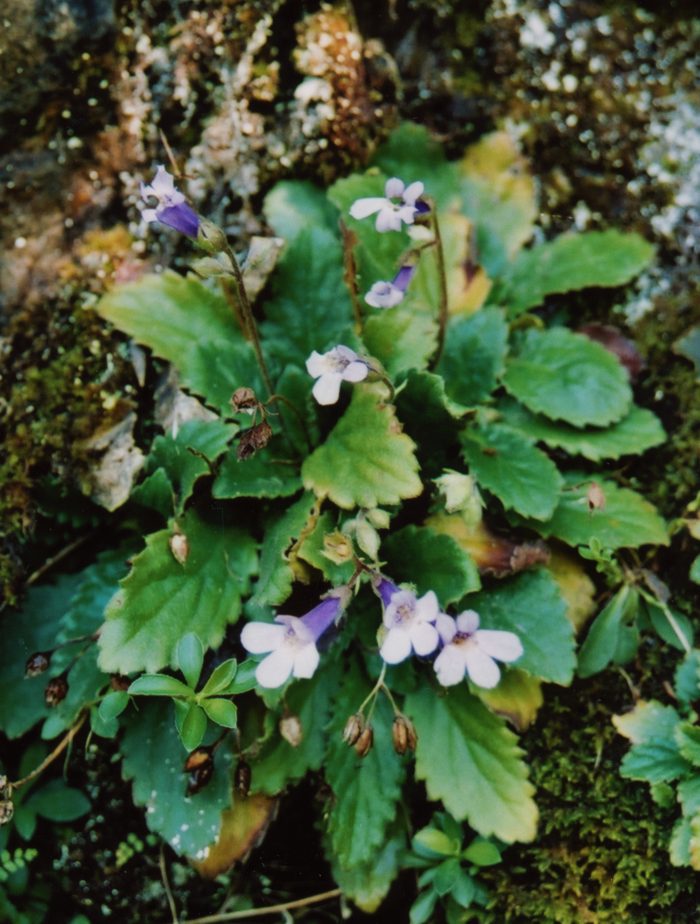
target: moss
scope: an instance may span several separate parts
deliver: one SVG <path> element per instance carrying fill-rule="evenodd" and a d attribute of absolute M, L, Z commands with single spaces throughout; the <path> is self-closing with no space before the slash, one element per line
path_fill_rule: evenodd
<path fill-rule="evenodd" d="M 508 849 L 503 866 L 483 873 L 493 898 L 485 919 L 490 924 L 552 922 L 559 924 L 611 924 L 619 922 L 674 924 L 694 920 L 700 895 L 700 884 L 692 870 L 672 868 L 668 856 L 668 838 L 677 811 L 653 804 L 647 786 L 621 779 L 618 766 L 627 746 L 611 724 L 611 714 L 631 708 L 631 693 L 622 676 L 607 673 L 590 681 L 577 683 L 572 689 L 548 695 L 546 710 L 522 742 L 531 760 L 541 818 L 536 844 Z M 663 695 L 655 678 L 671 675 L 671 665 L 662 663 L 658 648 L 645 649 L 645 668 L 637 682 L 644 696 Z"/>

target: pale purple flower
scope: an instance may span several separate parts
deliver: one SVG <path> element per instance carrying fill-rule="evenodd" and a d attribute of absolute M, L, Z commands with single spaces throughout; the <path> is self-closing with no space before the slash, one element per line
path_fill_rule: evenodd
<path fill-rule="evenodd" d="M 241 634 L 241 644 L 252 654 L 269 653 L 256 667 L 256 678 L 261 687 L 272 689 L 284 685 L 291 676 L 298 678 L 311 678 L 319 663 L 320 657 L 316 645 L 317 640 L 338 618 L 347 599 L 347 588 L 338 588 L 323 599 L 317 606 L 302 617 L 278 614 L 274 623 L 252 622 L 245 625 Z"/>
<path fill-rule="evenodd" d="M 426 656 L 434 651 L 439 641 L 438 632 L 434 624 L 440 612 L 437 597 L 432 590 L 419 598 L 411 591 L 401 589 L 384 577 L 380 577 L 374 586 L 384 605 L 383 622 L 384 635 L 379 654 L 387 664 L 396 664 L 408 658 L 413 651 L 420 656 Z"/>
<path fill-rule="evenodd" d="M 163 165 L 158 165 L 154 179 L 150 185 L 141 184 L 141 196 L 148 207 L 141 209 L 142 216 L 146 222 L 159 222 L 172 228 L 192 238 L 197 238 L 200 222 L 199 216 L 186 201 L 185 196 L 176 189 L 173 176 L 169 174 Z M 154 208 L 148 204 L 151 199 L 157 199 L 157 204 Z"/>
<path fill-rule="evenodd" d="M 322 405 L 331 405 L 338 401 L 342 381 L 359 382 L 366 378 L 370 369 L 368 362 L 362 359 L 351 349 L 343 345 L 339 345 L 324 354 L 313 351 L 306 362 L 306 369 L 311 376 L 317 379 L 312 389 L 312 393 L 317 402 Z"/>
<path fill-rule="evenodd" d="M 402 227 L 402 222 L 407 225 L 413 224 L 417 213 L 424 210 L 422 203 L 416 204 L 424 189 L 424 184 L 418 181 L 406 186 L 403 181 L 397 178 L 390 178 L 385 185 L 385 196 L 361 198 L 355 201 L 350 208 L 350 216 L 356 219 L 363 219 L 373 214 L 377 214 L 375 225 L 378 232 L 400 231 Z"/>
<path fill-rule="evenodd" d="M 480 617 L 474 610 L 466 610 L 454 619 L 442 613 L 437 621 L 437 627 L 444 646 L 434 662 L 434 666 L 439 683 L 444 686 L 451 686 L 460 683 L 466 674 L 473 683 L 485 689 L 495 688 L 500 679 L 500 670 L 495 661 L 510 663 L 516 661 L 523 653 L 522 643 L 516 634 L 506 631 L 479 629 Z"/>
<path fill-rule="evenodd" d="M 365 301 L 371 306 L 377 308 L 393 308 L 403 300 L 406 290 L 415 272 L 416 267 L 412 265 L 405 265 L 400 268 L 392 281 L 381 281 L 374 283 L 365 296 Z"/>

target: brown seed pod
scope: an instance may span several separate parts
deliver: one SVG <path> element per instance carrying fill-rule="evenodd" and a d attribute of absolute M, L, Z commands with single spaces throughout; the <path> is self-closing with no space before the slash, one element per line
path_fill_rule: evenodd
<path fill-rule="evenodd" d="M 365 728 L 365 720 L 362 713 L 357 713 L 350 716 L 347 721 L 343 733 L 343 740 L 350 746 L 354 746 Z"/>
<path fill-rule="evenodd" d="M 400 714 L 395 717 L 392 727 L 392 735 L 394 750 L 401 756 L 409 750 L 414 751 L 417 743 L 417 736 L 413 723 L 405 716 Z"/>
<path fill-rule="evenodd" d="M 366 726 L 360 734 L 354 746 L 354 748 L 359 757 L 364 758 L 370 751 L 373 745 L 373 730 L 371 726 Z"/>
<path fill-rule="evenodd" d="M 25 666 L 25 677 L 30 678 L 35 677 L 45 672 L 50 665 L 51 652 L 36 652 L 29 657 Z"/>
<path fill-rule="evenodd" d="M 68 682 L 64 673 L 50 680 L 45 688 L 44 697 L 46 705 L 50 707 L 55 707 L 64 700 L 68 692 Z"/>
<path fill-rule="evenodd" d="M 239 387 L 233 394 L 230 400 L 234 412 L 240 412 L 252 414 L 259 408 L 260 404 L 253 389 L 246 387 Z"/>
<path fill-rule="evenodd" d="M 259 450 L 265 448 L 273 434 L 272 427 L 265 421 L 262 422 L 246 430 L 241 433 L 237 450 L 237 460 L 243 461 L 251 457 Z"/>
<path fill-rule="evenodd" d="M 189 754 L 185 762 L 184 771 L 189 774 L 187 786 L 187 795 L 194 795 L 206 786 L 210 781 L 214 771 L 213 748 L 204 746 L 196 749 Z"/>
<path fill-rule="evenodd" d="M 235 787 L 240 796 L 244 797 L 248 795 L 250 788 L 252 775 L 250 766 L 244 760 L 240 760 L 237 766 L 235 776 Z"/>

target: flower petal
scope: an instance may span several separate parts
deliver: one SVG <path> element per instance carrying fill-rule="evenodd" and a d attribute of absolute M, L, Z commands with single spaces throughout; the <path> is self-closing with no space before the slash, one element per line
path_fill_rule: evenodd
<path fill-rule="evenodd" d="M 479 628 L 480 620 L 478 613 L 473 610 L 465 610 L 456 617 L 457 630 L 461 633 L 472 634 Z"/>
<path fill-rule="evenodd" d="M 490 656 L 504 662 L 511 662 L 517 660 L 523 653 L 523 646 L 518 636 L 514 633 L 508 631 L 490 630 L 479 630 L 475 635 L 475 639 L 480 649 Z"/>
<path fill-rule="evenodd" d="M 435 593 L 431 590 L 416 601 L 415 610 L 415 617 L 417 621 L 434 623 L 440 611 L 439 604 Z"/>
<path fill-rule="evenodd" d="M 378 214 L 376 219 L 375 226 L 378 232 L 401 231 L 401 219 L 398 211 L 391 207 L 386 207 L 381 209 Z"/>
<path fill-rule="evenodd" d="M 416 210 L 414 206 L 407 205 L 402 207 L 395 213 L 400 224 L 401 221 L 409 225 L 413 224 L 415 218 Z"/>
<path fill-rule="evenodd" d="M 257 666 L 255 675 L 258 683 L 263 687 L 272 689 L 282 686 L 290 677 L 294 663 L 294 651 L 291 646 L 283 645 L 270 654 Z"/>
<path fill-rule="evenodd" d="M 353 362 L 346 368 L 342 374 L 342 378 L 346 381 L 354 383 L 362 381 L 367 377 L 369 370 L 367 363 L 358 360 Z"/>
<path fill-rule="evenodd" d="M 401 179 L 394 177 L 389 179 L 388 179 L 385 185 L 385 194 L 387 198 L 397 198 L 404 195 L 405 185 Z"/>
<path fill-rule="evenodd" d="M 425 622 L 412 625 L 410 631 L 410 638 L 414 651 L 420 656 L 425 656 L 433 652 L 436 648 L 439 642 L 439 636 L 437 630 L 431 623 Z"/>
<path fill-rule="evenodd" d="M 452 641 L 453 638 L 457 631 L 455 620 L 445 613 L 439 612 L 436 621 L 436 628 L 443 643 L 447 644 Z"/>
<path fill-rule="evenodd" d="M 273 651 L 281 645 L 285 635 L 286 630 L 283 625 L 260 622 L 250 622 L 244 626 L 240 636 L 241 643 L 251 654 L 258 654 Z"/>
<path fill-rule="evenodd" d="M 417 181 L 410 184 L 403 192 L 403 201 L 408 205 L 413 206 L 416 200 L 423 194 L 424 188 L 424 183 Z"/>
<path fill-rule="evenodd" d="M 294 654 L 293 677 L 307 679 L 312 677 L 319 663 L 320 657 L 316 647 L 314 643 L 304 646 Z"/>
<path fill-rule="evenodd" d="M 158 218 L 157 209 L 153 208 L 147 208 L 141 210 L 141 215 L 144 220 L 149 223 L 157 222 Z"/>
<path fill-rule="evenodd" d="M 390 628 L 380 649 L 380 655 L 385 662 L 389 664 L 396 664 L 404 660 L 410 656 L 411 652 L 411 641 L 408 633 L 403 628 Z"/>
<path fill-rule="evenodd" d="M 356 200 L 350 207 L 349 214 L 356 219 L 362 219 L 379 211 L 386 206 L 387 202 L 386 198 L 380 197 L 369 197 Z"/>
<path fill-rule="evenodd" d="M 476 685 L 488 689 L 495 687 L 500 679 L 500 671 L 496 663 L 490 656 L 480 649 L 477 644 L 473 643 L 461 646 L 463 657 L 469 677 Z"/>
<path fill-rule="evenodd" d="M 317 402 L 321 405 L 330 405 L 334 404 L 338 401 L 342 379 L 342 374 L 333 372 L 329 372 L 322 375 L 316 382 L 312 389 L 312 393 Z"/>
<path fill-rule="evenodd" d="M 321 354 L 314 350 L 310 355 L 306 361 L 306 366 L 307 372 L 316 379 L 328 371 L 328 362 L 324 354 Z"/>
<path fill-rule="evenodd" d="M 438 681 L 443 686 L 450 686 L 458 684 L 463 680 L 465 672 L 465 663 L 461 653 L 457 647 L 453 645 L 447 645 L 440 653 L 435 660 L 434 665 Z"/>

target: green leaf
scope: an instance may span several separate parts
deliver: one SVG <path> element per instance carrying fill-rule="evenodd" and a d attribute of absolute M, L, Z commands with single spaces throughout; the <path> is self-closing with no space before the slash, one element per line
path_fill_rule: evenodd
<path fill-rule="evenodd" d="M 689 765 L 682 756 L 675 739 L 676 730 L 680 722 L 679 716 L 672 706 L 663 706 L 655 701 L 639 702 L 631 712 L 620 716 L 613 716 L 613 722 L 618 731 L 632 741 L 632 747 L 622 761 L 620 771 L 623 777 L 646 781 L 650 783 L 668 782 L 684 775 L 689 770 Z"/>
<path fill-rule="evenodd" d="M 135 679 L 131 684 L 128 691 L 128 695 L 153 696 L 165 696 L 169 697 L 182 696 L 189 698 L 193 696 L 193 690 L 179 679 L 163 674 L 156 673 L 154 674 L 145 674 Z"/>
<path fill-rule="evenodd" d="M 700 554 L 694 560 L 691 565 L 689 576 L 690 580 L 697 584 L 700 584 Z"/>
<path fill-rule="evenodd" d="M 255 589 L 255 600 L 262 605 L 276 606 L 286 600 L 291 591 L 294 580 L 294 572 L 287 559 L 287 552 L 292 544 L 299 536 L 307 523 L 316 502 L 314 495 L 308 491 L 297 501 L 270 527 L 266 531 L 261 551 L 260 562 L 260 576 Z"/>
<path fill-rule="evenodd" d="M 700 767 L 700 727 L 694 725 L 689 722 L 684 722 L 676 726 L 674 735 L 680 751 L 681 755 L 695 767 Z M 700 810 L 700 800 L 695 810 Z M 700 786 L 700 779 L 698 783 Z"/>
<path fill-rule="evenodd" d="M 332 700 L 339 682 L 338 663 L 327 655 L 311 680 L 302 680 L 292 684 L 285 696 L 289 714 L 297 716 L 301 725 L 302 739 L 298 747 L 294 747 L 277 732 L 265 742 L 252 765 L 252 790 L 274 796 L 283 790 L 289 783 L 302 778 L 309 770 L 320 769 L 324 758 L 326 742 L 325 729 L 329 719 Z"/>
<path fill-rule="evenodd" d="M 456 433 L 456 421 L 464 414 L 464 409 L 447 398 L 443 377 L 432 373 L 414 371 L 409 373 L 405 383 L 397 396 L 396 403 L 400 419 L 405 422 L 406 433 L 417 443 L 417 453 L 426 477 L 437 477 L 445 467 L 454 465 L 454 444 Z"/>
<path fill-rule="evenodd" d="M 501 862 L 501 854 L 497 846 L 493 843 L 489 841 L 481 839 L 475 839 L 462 853 L 463 859 L 477 866 L 482 867 L 495 865 Z"/>
<path fill-rule="evenodd" d="M 413 369 L 425 369 L 437 345 L 437 326 L 435 320 L 423 312 L 418 312 L 411 308 L 402 306 L 392 309 L 388 309 L 370 316 L 366 321 L 362 337 L 369 354 L 380 361 L 391 378 Z"/>
<path fill-rule="evenodd" d="M 319 518 L 314 529 L 303 541 L 298 551 L 298 557 L 320 571 L 329 583 L 336 586 L 348 582 L 353 574 L 354 566 L 352 561 L 344 562 L 340 564 L 333 562 L 325 555 L 324 537 L 338 530 L 337 519 L 330 511 L 324 511 Z"/>
<path fill-rule="evenodd" d="M 183 745 L 186 750 L 190 751 L 194 750 L 200 746 L 204 738 L 207 727 L 207 717 L 205 711 L 195 703 L 193 701 L 189 705 L 186 713 L 179 728 L 180 737 Z"/>
<path fill-rule="evenodd" d="M 578 673 L 581 677 L 589 677 L 601 671 L 614 660 L 620 637 L 620 631 L 623 625 L 632 621 L 636 617 L 639 601 L 638 593 L 628 585 L 623 585 L 596 617 L 579 652 Z"/>
<path fill-rule="evenodd" d="M 210 783 L 194 796 L 187 796 L 185 791 L 187 778 L 183 770 L 184 759 L 182 747 L 172 721 L 172 714 L 169 704 L 157 701 L 144 701 L 138 710 L 129 713 L 123 738 L 120 746 L 123 757 L 122 769 L 125 779 L 133 781 L 133 797 L 135 804 L 145 807 L 148 828 L 162 836 L 179 855 L 203 860 L 206 847 L 216 840 L 220 827 L 222 812 L 231 805 L 230 752 L 224 747 L 217 749 L 214 774 Z"/>
<path fill-rule="evenodd" d="M 237 708 L 235 704 L 229 700 L 219 697 L 202 699 L 201 707 L 209 718 L 216 724 L 228 728 L 237 728 Z"/>
<path fill-rule="evenodd" d="M 357 669 L 353 666 L 343 682 L 329 731 L 329 741 L 326 762 L 326 779 L 335 797 L 330 808 L 327 827 L 333 854 L 341 867 L 352 867 L 370 861 L 377 849 L 385 840 L 387 828 L 397 813 L 397 806 L 404 774 L 404 765 L 393 749 L 391 729 L 393 716 L 386 698 L 378 698 L 373 715 L 374 745 L 365 757 L 361 758 L 342 740 L 342 731 L 349 714 L 366 696 L 370 688 Z"/>
<path fill-rule="evenodd" d="M 572 546 L 589 545 L 595 538 L 605 547 L 613 549 L 622 548 L 636 548 L 645 544 L 668 545 L 669 541 L 666 524 L 654 507 L 639 494 L 631 490 L 618 487 L 614 482 L 596 479 L 596 483 L 601 486 L 605 499 L 605 508 L 591 511 L 588 507 L 587 492 L 592 482 L 590 476 L 579 471 L 565 474 L 565 487 L 553 516 L 546 523 L 531 523 L 532 527 L 545 537 L 554 536 Z"/>
<path fill-rule="evenodd" d="M 334 231 L 337 226 L 337 218 L 335 210 L 328 202 L 324 190 L 309 181 L 288 180 L 277 183 L 267 195 L 264 202 L 263 211 L 267 222 L 277 235 L 291 241 L 303 231 L 319 227 Z"/>
<path fill-rule="evenodd" d="M 439 865 L 436 869 L 435 875 L 433 879 L 433 886 L 440 896 L 445 896 L 450 892 L 455 885 L 458 879 L 460 871 L 460 866 L 457 858 L 450 858 Z"/>
<path fill-rule="evenodd" d="M 204 650 L 201 642 L 196 633 L 190 632 L 183 636 L 177 644 L 175 659 L 177 667 L 184 676 L 188 685 L 192 690 L 196 689 L 202 669 L 204 654 Z"/>
<path fill-rule="evenodd" d="M 418 496 L 422 491 L 413 441 L 402 432 L 392 405 L 384 403 L 372 386 L 359 385 L 354 388 L 350 405 L 328 436 L 325 443 L 314 451 L 305 461 L 302 467 L 302 476 L 305 488 L 313 490 L 318 497 L 327 497 L 338 506 L 345 509 L 351 509 L 356 506 L 369 509 L 379 506 L 397 504 L 400 500 Z"/>
<path fill-rule="evenodd" d="M 424 924 L 430 920 L 439 897 L 437 892 L 431 888 L 420 893 L 411 907 L 409 915 L 410 924 Z"/>
<path fill-rule="evenodd" d="M 335 235 L 322 227 L 314 226 L 299 232 L 285 250 L 272 278 L 272 297 L 265 302 L 266 320 L 261 326 L 266 354 L 274 356 L 281 365 L 297 365 L 303 368 L 306 360 L 313 350 L 323 351 L 327 348 L 345 340 L 346 333 L 352 328 L 352 311 L 348 292 L 343 280 L 343 262 L 342 249 Z"/>
<path fill-rule="evenodd" d="M 540 305 L 548 294 L 561 293 L 592 287 L 624 285 L 640 273 L 650 262 L 654 254 L 654 247 L 637 234 L 608 230 L 562 235 L 551 241 L 522 252 L 510 268 L 506 279 L 502 301 L 507 305 L 512 316 L 516 316 L 529 308 Z"/>
<path fill-rule="evenodd" d="M 437 142 L 425 126 L 410 122 L 405 122 L 392 132 L 389 138 L 380 148 L 374 158 L 374 162 L 382 171 L 386 177 L 398 177 L 408 184 L 417 180 L 423 181 L 425 187 L 425 194 L 435 200 L 439 208 L 450 204 L 458 194 L 456 168 L 446 158 L 443 145 Z"/>
<path fill-rule="evenodd" d="M 173 486 L 164 469 L 158 468 L 151 474 L 146 476 L 131 493 L 130 499 L 143 506 L 157 511 L 166 519 L 173 514 L 177 506 L 177 498 L 174 493 Z"/>
<path fill-rule="evenodd" d="M 114 690 L 107 693 L 100 702 L 98 709 L 101 720 L 108 723 L 112 721 L 122 714 L 129 704 L 129 695 L 126 691 L 120 690 Z"/>
<path fill-rule="evenodd" d="M 429 859 L 458 855 L 460 848 L 460 842 L 450 837 L 444 832 L 429 826 L 417 831 L 412 840 L 412 849 L 420 856 Z"/>
<path fill-rule="evenodd" d="M 175 560 L 169 548 L 170 530 L 164 530 L 147 537 L 145 549 L 134 559 L 131 572 L 121 583 L 121 589 L 109 605 L 99 641 L 101 669 L 125 674 L 141 670 L 152 672 L 166 665 L 175 666 L 175 647 L 187 630 L 196 632 L 205 646 L 215 648 L 221 643 L 228 624 L 237 620 L 241 610 L 241 595 L 249 591 L 250 578 L 257 568 L 256 546 L 251 537 L 239 529 L 207 523 L 190 510 L 180 521 L 181 530 L 189 542 L 189 556 L 183 565 Z"/>
<path fill-rule="evenodd" d="M 369 860 L 351 867 L 345 867 L 337 863 L 332 850 L 328 850 L 333 876 L 344 895 L 350 899 L 366 914 L 371 914 L 377 910 L 400 871 L 405 847 L 405 835 L 399 819 L 389 826 L 383 841 Z"/>
<path fill-rule="evenodd" d="M 533 414 L 514 401 L 506 400 L 499 404 L 498 409 L 507 424 L 521 431 L 530 438 L 543 442 L 553 448 L 560 448 L 572 455 L 579 455 L 592 461 L 599 461 L 603 459 L 617 459 L 624 455 L 639 454 L 666 441 L 666 434 L 659 420 L 650 410 L 633 405 L 628 414 L 618 422 L 604 429 L 578 429 L 560 421 L 554 422 L 542 416 Z"/>
<path fill-rule="evenodd" d="M 501 424 L 483 422 L 472 425 L 463 431 L 460 437 L 464 458 L 480 486 L 497 496 L 507 509 L 513 509 L 523 515 L 545 520 L 551 517 L 557 505 L 563 483 L 562 477 L 554 463 L 526 437 L 515 430 Z"/>
<path fill-rule="evenodd" d="M 526 571 L 517 576 L 497 583 L 493 588 L 469 598 L 464 602 L 479 613 L 482 628 L 512 631 L 520 638 L 525 651 L 515 665 L 533 676 L 567 686 L 572 680 L 576 660 L 573 628 L 566 615 L 566 604 L 555 581 L 547 570 Z"/>
<path fill-rule="evenodd" d="M 217 408 L 226 409 L 232 392 L 240 385 L 259 387 L 260 376 L 255 363 L 254 353 L 237 326 L 231 309 L 222 294 L 208 288 L 193 276 L 183 277 L 170 270 L 160 275 L 146 275 L 136 282 L 114 288 L 101 299 L 96 308 L 99 314 L 139 342 L 151 348 L 156 355 L 173 363 L 180 374 L 185 385 Z"/>
<path fill-rule="evenodd" d="M 429 799 L 442 801 L 446 809 L 458 820 L 467 820 L 472 827 L 484 836 L 494 835 L 508 843 L 518 840 L 529 841 L 535 837 L 537 810 L 532 797 L 534 789 L 527 779 L 527 767 L 523 761 L 516 737 L 506 726 L 504 721 L 487 710 L 480 701 L 462 689 L 441 695 L 424 686 L 408 695 L 404 710 L 414 721 L 418 735 L 416 755 L 416 777 L 425 781 Z"/>
<path fill-rule="evenodd" d="M 241 497 L 263 497 L 267 498 L 286 497 L 296 493 L 301 487 L 297 463 L 289 457 L 289 450 L 285 448 L 281 440 L 273 437 L 269 445 L 246 460 L 238 460 L 235 447 L 228 452 L 223 461 L 212 489 L 213 497 L 224 499 L 233 499 Z"/>
<path fill-rule="evenodd" d="M 674 689 L 679 701 L 685 705 L 689 705 L 697 699 L 700 692 L 700 650 L 694 648 L 676 668 L 674 682 Z"/>
<path fill-rule="evenodd" d="M 692 647 L 694 640 L 694 627 L 690 619 L 684 614 L 665 605 L 656 605 L 647 600 L 644 603 L 644 608 L 649 618 L 651 626 L 661 639 L 680 651 L 685 652 Z"/>
<path fill-rule="evenodd" d="M 671 864 L 678 867 L 691 865 L 692 856 L 690 847 L 693 836 L 691 826 L 691 820 L 682 816 L 675 823 L 672 830 L 669 848 Z"/>
<path fill-rule="evenodd" d="M 419 596 L 433 589 L 444 608 L 459 600 L 466 594 L 480 589 L 481 583 L 476 565 L 471 558 L 452 537 L 438 533 L 428 527 L 408 526 L 391 535 L 382 543 L 382 555 L 387 561 L 387 571 L 395 581 L 415 583 Z"/>
<path fill-rule="evenodd" d="M 559 327 L 543 331 L 530 329 L 522 339 L 518 353 L 507 360 L 503 383 L 508 391 L 530 410 L 556 420 L 563 420 L 576 427 L 605 426 L 620 420 L 630 411 L 632 397 L 627 372 L 615 356 L 599 344 L 581 334 Z"/>
<path fill-rule="evenodd" d="M 468 407 L 484 402 L 492 392 L 504 370 L 504 364 L 507 351 L 508 329 L 503 310 L 493 307 L 486 307 L 467 317 L 452 318 L 448 324 L 444 349 L 436 370 L 444 378 L 446 391 L 451 399 Z"/>
<path fill-rule="evenodd" d="M 201 698 L 212 696 L 226 692 L 227 693 L 237 673 L 238 665 L 236 659 L 228 659 L 217 666 L 211 674 L 199 694 Z"/>
<path fill-rule="evenodd" d="M 26 806 L 31 809 L 33 813 L 55 822 L 69 822 L 81 817 L 89 812 L 91 808 L 90 800 L 80 790 L 66 786 L 62 779 L 54 779 L 47 783 L 38 790 L 32 793 L 27 801 Z"/>

